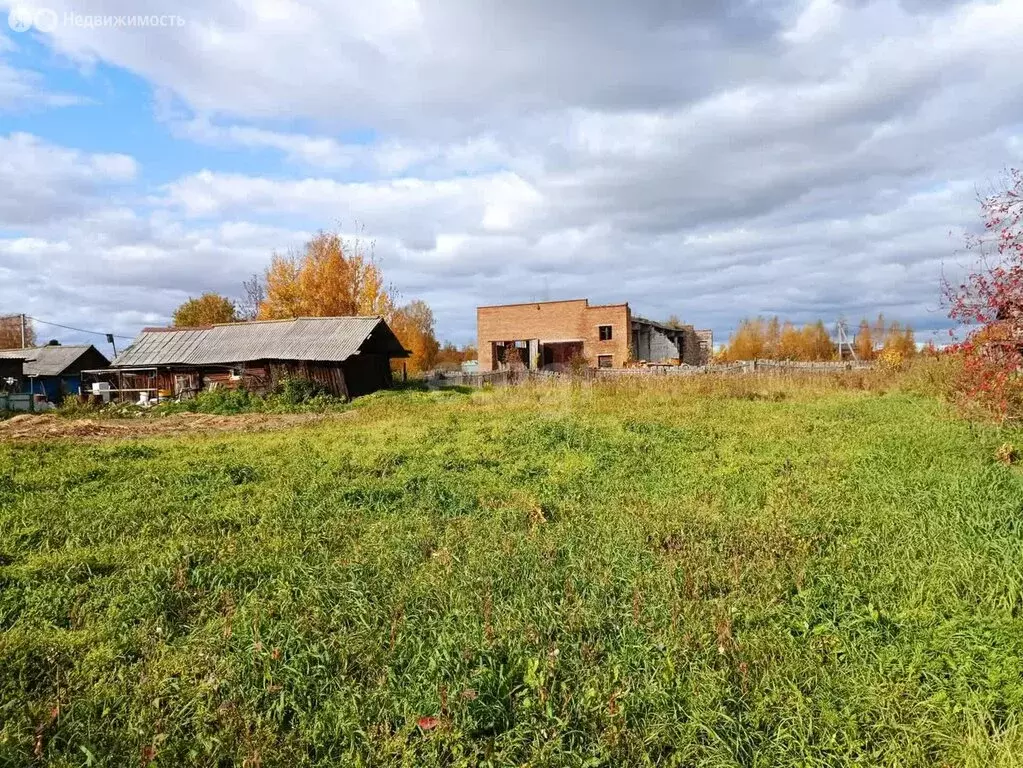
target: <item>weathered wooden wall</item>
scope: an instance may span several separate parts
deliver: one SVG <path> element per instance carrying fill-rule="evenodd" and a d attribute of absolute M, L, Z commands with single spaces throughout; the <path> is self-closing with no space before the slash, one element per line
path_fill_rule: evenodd
<path fill-rule="evenodd" d="M 355 397 L 371 393 L 380 389 L 389 387 L 392 382 L 392 377 L 389 358 L 384 355 L 358 355 L 347 360 L 343 365 L 344 375 L 350 396 Z"/>
<path fill-rule="evenodd" d="M 388 356 L 384 354 L 359 354 L 342 363 L 324 363 L 297 361 L 258 361 L 235 366 L 195 367 L 119 373 L 115 369 L 102 374 L 102 379 L 111 383 L 113 388 L 125 391 L 122 399 L 136 399 L 140 390 L 146 390 L 154 397 L 160 390 L 177 398 L 212 388 L 237 389 L 243 387 L 255 393 L 265 393 L 289 378 L 309 380 L 318 384 L 331 394 L 338 397 L 355 397 L 391 386 L 392 378 Z"/>

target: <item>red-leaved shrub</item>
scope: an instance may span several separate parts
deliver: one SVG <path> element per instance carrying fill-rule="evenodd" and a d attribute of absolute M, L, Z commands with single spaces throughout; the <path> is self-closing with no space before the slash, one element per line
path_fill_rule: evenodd
<path fill-rule="evenodd" d="M 962 405 L 982 410 L 1004 421 L 1023 419 L 1023 171 L 1011 170 L 1002 187 L 981 200 L 984 234 L 967 238 L 967 246 L 978 258 L 971 274 L 958 287 L 946 283 L 945 292 L 950 304 L 950 317 L 966 326 L 969 334 L 958 347 L 964 359 L 958 388 Z"/>

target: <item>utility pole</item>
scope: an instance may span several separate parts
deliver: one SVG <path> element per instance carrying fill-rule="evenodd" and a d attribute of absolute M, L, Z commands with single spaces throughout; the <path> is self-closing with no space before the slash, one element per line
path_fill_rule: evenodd
<path fill-rule="evenodd" d="M 21 324 L 21 348 L 24 349 L 26 348 L 26 316 L 23 312 L 20 316 Z"/>
<path fill-rule="evenodd" d="M 849 337 L 847 333 L 846 324 L 844 319 L 840 319 L 837 324 L 838 341 L 839 361 L 842 357 L 843 347 L 847 347 L 851 355 L 853 360 L 858 362 L 858 359 L 853 342 Z"/>

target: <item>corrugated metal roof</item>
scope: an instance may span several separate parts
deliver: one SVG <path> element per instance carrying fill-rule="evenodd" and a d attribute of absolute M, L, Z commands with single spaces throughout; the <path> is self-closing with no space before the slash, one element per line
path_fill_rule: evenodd
<path fill-rule="evenodd" d="M 53 345 L 22 349 L 0 350 L 0 357 L 25 359 L 24 368 L 24 376 L 60 376 L 93 346 L 89 345 L 80 346 L 66 345 Z"/>
<path fill-rule="evenodd" d="M 174 329 L 144 329 L 131 345 L 117 356 L 111 365 L 115 367 L 138 367 L 168 365 L 224 365 L 257 360 L 283 360 L 341 362 L 356 354 L 371 334 L 381 326 L 393 342 L 394 352 L 404 351 L 384 321 L 378 317 L 330 317 L 326 318 L 298 318 L 291 320 L 236 323 L 200 328 Z"/>

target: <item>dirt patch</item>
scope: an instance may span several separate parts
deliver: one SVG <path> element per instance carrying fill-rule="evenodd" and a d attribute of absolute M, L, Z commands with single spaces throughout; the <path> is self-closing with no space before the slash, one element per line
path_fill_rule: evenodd
<path fill-rule="evenodd" d="M 161 417 L 122 419 L 68 419 L 49 414 L 32 415 L 24 414 L 0 422 L 0 441 L 26 441 L 68 438 L 77 439 L 133 438 L 151 436 L 232 431 L 252 432 L 283 429 L 330 420 L 351 417 L 355 412 L 324 414 L 258 414 L 216 415 L 186 413 Z"/>

